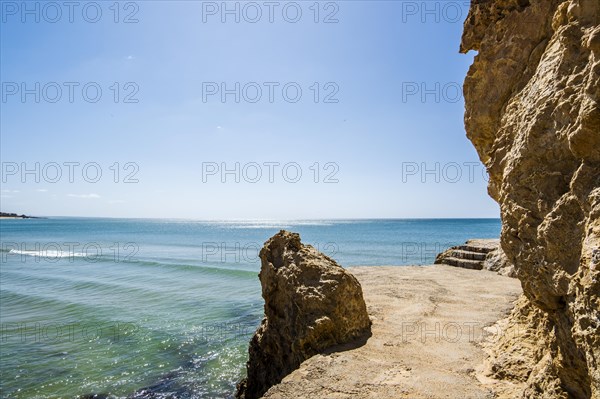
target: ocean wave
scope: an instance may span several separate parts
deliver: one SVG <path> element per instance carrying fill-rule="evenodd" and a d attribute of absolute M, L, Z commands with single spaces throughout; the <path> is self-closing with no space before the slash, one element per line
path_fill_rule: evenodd
<path fill-rule="evenodd" d="M 33 262 L 40 260 L 55 264 L 55 262 L 69 262 L 77 265 L 110 264 L 117 266 L 121 265 L 130 268 L 156 268 L 169 269 L 173 271 L 188 272 L 195 272 L 213 275 L 220 275 L 248 279 L 248 278 L 255 279 L 257 271 L 255 264 L 239 262 L 233 262 L 227 263 L 218 261 L 212 262 L 201 262 L 190 259 L 164 258 L 136 258 L 128 259 L 124 258 L 116 259 L 113 254 L 99 255 L 90 256 L 89 254 L 66 251 L 22 250 L 11 249 L 10 251 L 1 251 L 8 252 L 4 257 L 6 262 L 9 256 L 13 256 L 16 262 L 27 262 L 25 258 L 18 258 L 19 255 L 34 258 Z"/>
<path fill-rule="evenodd" d="M 7 251 L 9 254 L 13 254 L 38 257 L 58 259 L 62 258 L 77 257 L 85 257 L 89 254 L 79 252 L 58 250 L 48 250 L 44 249 L 40 250 L 23 250 L 11 249 Z M 7 252 L 4 249 L 3 252 Z"/>

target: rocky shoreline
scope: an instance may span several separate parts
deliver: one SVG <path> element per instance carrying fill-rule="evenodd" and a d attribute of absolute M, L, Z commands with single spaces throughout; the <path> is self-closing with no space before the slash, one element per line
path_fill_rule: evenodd
<path fill-rule="evenodd" d="M 363 346 L 333 353 L 326 352 L 310 357 L 263 396 L 267 398 L 436 398 L 440 397 L 549 398 L 600 399 L 600 2 L 596 0 L 472 0 L 460 47 L 461 52 L 478 51 L 464 83 L 466 132 L 490 175 L 488 193 L 500 205 L 502 224 L 499 250 L 483 250 L 468 243 L 451 249 L 437 260 L 450 266 L 351 269 L 363 287 L 369 315 L 373 321 L 372 336 Z M 461 331 L 453 341 L 443 332 L 470 324 L 484 339 L 474 343 Z M 406 333 L 426 332 L 407 342 Z M 483 332 L 500 328 L 504 333 L 488 335 Z M 497 272 L 513 275 L 518 279 L 501 276 Z"/>
<path fill-rule="evenodd" d="M 19 215 L 15 213 L 10 213 L 0 212 L 0 219 L 37 219 L 40 217 L 28 216 L 23 214 Z"/>
<path fill-rule="evenodd" d="M 262 397 L 276 399 L 291 398 L 305 399 L 324 398 L 423 398 L 496 397 L 498 382 L 486 375 L 486 347 L 504 333 L 495 323 L 508 315 L 521 292 L 519 281 L 486 270 L 478 271 L 442 265 L 428 266 L 384 267 L 353 267 L 348 269 L 362 286 L 369 316 L 372 322 L 372 334 L 365 343 L 358 345 L 337 346 L 308 358 L 278 384 L 271 387 Z"/>
<path fill-rule="evenodd" d="M 500 275 L 497 271 L 474 270 L 446 265 L 391 267 L 354 267 L 347 270 L 310 246 L 302 244 L 298 234 L 281 231 L 266 242 L 260 253 L 261 265 L 260 279 L 265 303 L 265 317 L 250 342 L 247 378 L 239 383 L 236 397 L 247 399 L 262 398 L 369 398 L 487 397 L 507 390 L 498 389 L 485 356 L 493 357 L 492 343 L 500 341 L 504 332 L 499 321 L 507 316 L 522 291 L 518 280 Z M 485 247 L 488 254 L 498 251 L 498 240 L 471 240 L 464 246 L 444 252 L 448 254 Z"/>

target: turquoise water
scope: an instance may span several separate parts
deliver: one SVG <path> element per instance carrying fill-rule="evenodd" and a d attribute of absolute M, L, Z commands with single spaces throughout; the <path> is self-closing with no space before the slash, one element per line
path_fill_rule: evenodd
<path fill-rule="evenodd" d="M 447 247 L 461 243 L 470 238 L 494 238 L 500 235 L 499 219 L 479 219 L 287 221 L 208 222 L 181 220 L 51 218 L 50 219 L 0 220 L 0 397 L 5 398 L 66 398 L 95 393 L 110 397 L 179 398 L 227 398 L 232 396 L 237 381 L 243 377 L 249 339 L 262 318 L 262 302 L 257 274 L 260 267 L 258 252 L 265 240 L 282 228 L 300 232 L 303 242 L 313 245 L 345 266 L 431 264 L 436 254 Z"/>

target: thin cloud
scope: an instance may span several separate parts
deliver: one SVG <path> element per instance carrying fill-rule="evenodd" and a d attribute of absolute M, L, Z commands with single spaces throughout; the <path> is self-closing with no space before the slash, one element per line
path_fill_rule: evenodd
<path fill-rule="evenodd" d="M 100 198 L 100 195 L 93 193 L 89 193 L 91 194 L 69 194 L 67 195 L 68 197 L 86 199 L 93 199 Z"/>
<path fill-rule="evenodd" d="M 38 189 L 35 191 L 40 192 L 48 192 L 48 190 L 46 189 Z"/>

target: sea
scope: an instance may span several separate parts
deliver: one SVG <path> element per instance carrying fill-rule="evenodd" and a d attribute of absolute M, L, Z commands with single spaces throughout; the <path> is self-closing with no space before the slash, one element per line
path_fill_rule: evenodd
<path fill-rule="evenodd" d="M 172 219 L 51 218 L 0 221 L 0 398 L 29 398 L 151 398 L 233 398 L 236 384 L 245 374 L 248 342 L 263 316 L 263 303 L 258 275 L 260 268 L 259 250 L 267 239 L 282 229 L 299 232 L 303 243 L 312 245 L 345 267 L 388 265 L 396 266 L 432 264 L 437 253 L 472 238 L 498 238 L 501 226 L 500 219 L 414 219 L 261 221 L 207 221 Z"/>

